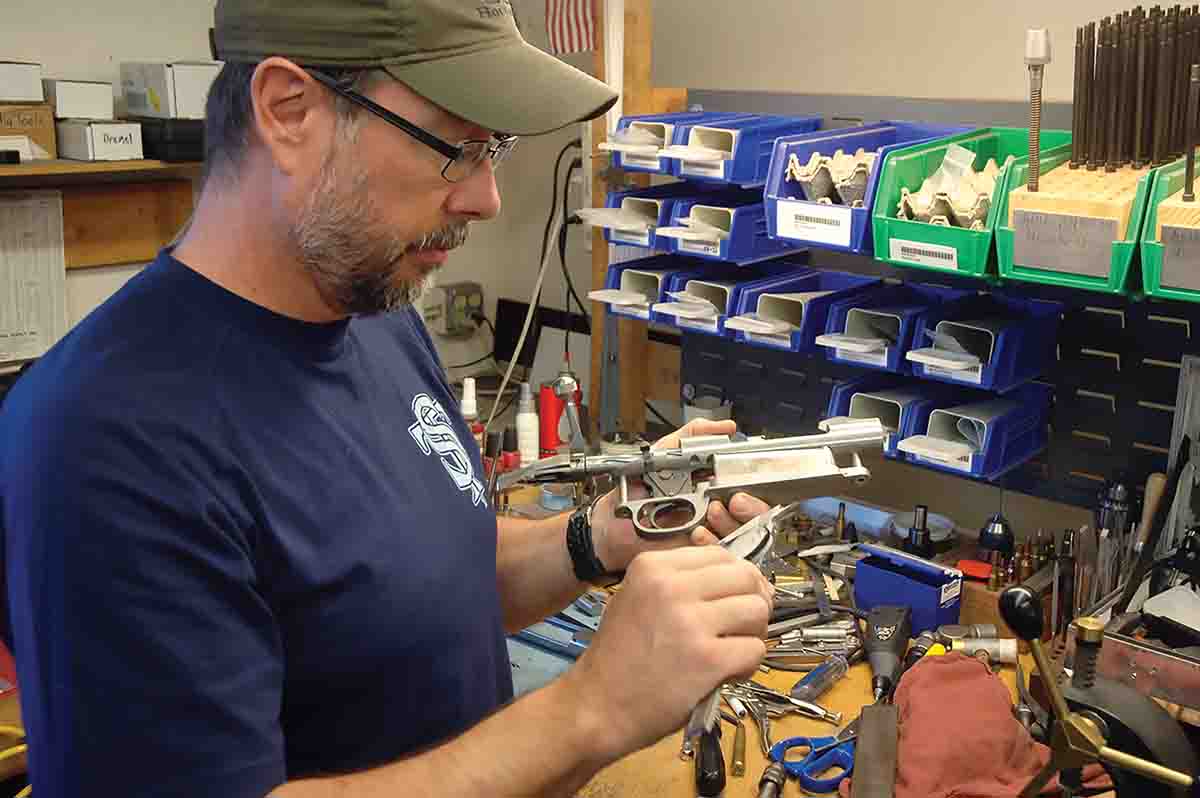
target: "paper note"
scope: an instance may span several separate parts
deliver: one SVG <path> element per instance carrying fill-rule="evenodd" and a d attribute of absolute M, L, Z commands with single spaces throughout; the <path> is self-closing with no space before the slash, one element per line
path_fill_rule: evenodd
<path fill-rule="evenodd" d="M 0 362 L 20 361 L 39 357 L 66 333 L 64 238 L 61 193 L 54 191 L 0 193 Z"/>
<path fill-rule="evenodd" d="M 1107 278 L 1111 270 L 1112 246 L 1118 230 L 1118 220 L 1019 210 L 1014 210 L 1013 217 L 1014 244 L 1013 249 L 1013 264 L 1087 276 Z"/>

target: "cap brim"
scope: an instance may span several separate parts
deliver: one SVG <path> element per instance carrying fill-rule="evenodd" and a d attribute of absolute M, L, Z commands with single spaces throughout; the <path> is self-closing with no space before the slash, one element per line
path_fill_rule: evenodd
<path fill-rule="evenodd" d="M 573 123 L 593 119 L 611 108 L 618 96 L 609 86 L 529 44 L 519 41 L 498 47 L 421 63 L 392 65 L 382 67 L 425 97 L 454 114 L 495 132 L 529 136 L 552 132 Z"/>

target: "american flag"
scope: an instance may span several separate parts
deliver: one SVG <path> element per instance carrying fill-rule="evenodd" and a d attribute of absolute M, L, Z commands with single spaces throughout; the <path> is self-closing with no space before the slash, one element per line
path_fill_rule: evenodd
<path fill-rule="evenodd" d="M 595 24 L 593 16 L 592 0 L 546 0 L 546 24 L 549 37 L 550 51 L 557 56 L 595 49 Z"/>

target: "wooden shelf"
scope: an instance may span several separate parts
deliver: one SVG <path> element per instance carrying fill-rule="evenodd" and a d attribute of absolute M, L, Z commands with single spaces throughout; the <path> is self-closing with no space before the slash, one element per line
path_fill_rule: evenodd
<path fill-rule="evenodd" d="M 200 175 L 202 164 L 197 162 L 171 163 L 156 160 L 100 161 L 95 162 L 58 159 L 33 161 L 17 165 L 0 165 L 0 188 L 21 187 L 39 187 L 101 183 L 191 179 Z"/>

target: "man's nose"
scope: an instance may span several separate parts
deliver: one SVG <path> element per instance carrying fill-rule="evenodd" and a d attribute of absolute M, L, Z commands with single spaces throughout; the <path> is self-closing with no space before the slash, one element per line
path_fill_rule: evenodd
<path fill-rule="evenodd" d="M 468 218 L 474 221 L 492 219 L 498 215 L 501 207 L 501 200 L 495 177 L 494 167 L 490 159 L 485 159 L 468 178 L 456 184 L 447 201 L 446 210 L 451 214 Z"/>

